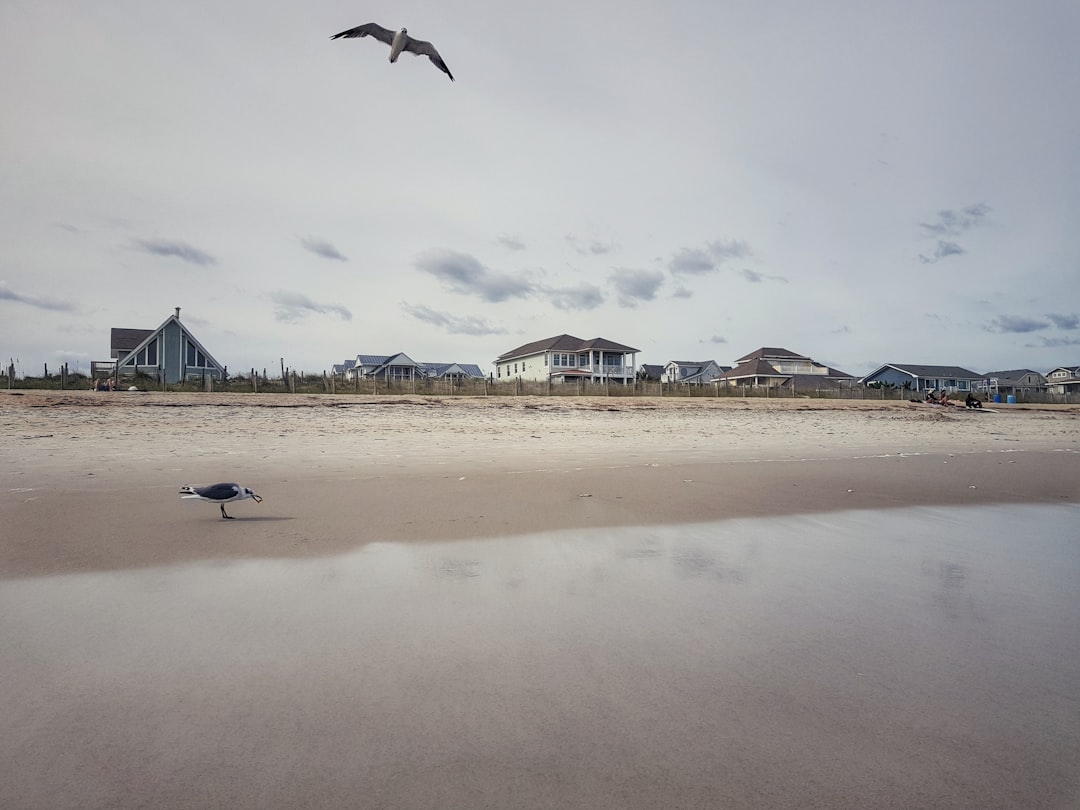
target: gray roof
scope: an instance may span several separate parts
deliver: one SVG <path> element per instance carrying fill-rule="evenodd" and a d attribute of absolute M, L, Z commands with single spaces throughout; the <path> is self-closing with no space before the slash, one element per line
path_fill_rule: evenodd
<path fill-rule="evenodd" d="M 749 377 L 790 377 L 790 374 L 778 372 L 771 364 L 764 360 L 760 359 L 755 359 L 742 363 L 729 371 L 723 372 L 720 376 L 721 379 L 739 379 Z"/>
<path fill-rule="evenodd" d="M 774 358 L 799 359 L 810 360 L 810 358 L 790 351 L 782 348 L 763 347 L 735 361 L 739 364 L 749 361 L 762 359 L 767 357 Z"/>
<path fill-rule="evenodd" d="M 357 358 L 360 364 L 366 366 L 380 366 L 390 359 L 390 356 L 384 355 L 374 355 L 358 354 Z"/>
<path fill-rule="evenodd" d="M 882 365 L 878 370 L 867 376 L 872 376 L 882 369 L 888 367 L 908 374 L 914 377 L 962 379 L 983 379 L 985 375 L 957 366 L 944 366 L 900 363 L 890 363 Z"/>
<path fill-rule="evenodd" d="M 1018 380 L 1029 374 L 1033 374 L 1039 377 L 1043 377 L 1042 373 L 1029 369 L 1016 369 L 1012 370 L 990 371 L 981 376 L 1002 379 Z"/>
<path fill-rule="evenodd" d="M 444 376 L 447 372 L 455 368 L 467 376 L 478 379 L 483 379 L 485 375 L 477 364 L 457 363 L 424 363 L 422 364 L 428 376 L 436 377 L 436 378 Z"/>
<path fill-rule="evenodd" d="M 125 356 L 153 334 L 155 330 L 149 329 L 119 328 L 111 328 L 110 345 L 112 357 Z"/>
<path fill-rule="evenodd" d="M 522 345 L 497 357 L 496 362 L 532 355 L 548 351 L 571 352 L 579 352 L 594 349 L 622 353 L 636 353 L 641 350 L 601 338 L 585 340 L 566 334 L 565 334 Z"/>
<path fill-rule="evenodd" d="M 811 374 L 802 374 L 796 373 L 780 384 L 783 388 L 793 386 L 797 389 L 807 390 L 812 389 L 840 389 L 844 380 L 853 379 L 842 376 Z"/>
<path fill-rule="evenodd" d="M 827 370 L 827 377 L 834 378 L 840 378 L 850 380 L 856 380 L 855 376 L 831 367 L 826 366 Z"/>

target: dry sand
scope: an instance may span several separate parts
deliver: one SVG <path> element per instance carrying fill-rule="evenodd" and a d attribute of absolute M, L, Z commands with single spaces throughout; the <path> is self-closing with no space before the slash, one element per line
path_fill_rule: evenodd
<path fill-rule="evenodd" d="M 760 515 L 946 503 L 1080 501 L 1080 408 L 999 408 L 997 413 L 873 401 L 616 398 L 419 398 L 129 393 L 0 393 L 0 500 L 7 537 L 0 547 L 0 575 L 13 576 L 122 568 L 208 558 L 305 556 L 335 553 L 373 541 L 461 539 L 577 527 L 650 525 Z M 237 480 L 265 497 L 261 507 L 248 500 L 231 508 L 237 520 L 225 523 L 213 506 L 177 498 L 176 487 Z"/>
<path fill-rule="evenodd" d="M 454 399 L 0 392 L 0 713 L 0 806 L 64 808 L 338 807 L 543 808 L 1075 808 L 1080 804 L 1080 551 L 1075 528 L 1080 500 L 1080 408 L 999 408 L 995 414 L 880 402 L 516 398 Z M 177 486 L 237 479 L 266 498 L 231 505 L 229 522 L 212 505 L 178 499 Z"/>

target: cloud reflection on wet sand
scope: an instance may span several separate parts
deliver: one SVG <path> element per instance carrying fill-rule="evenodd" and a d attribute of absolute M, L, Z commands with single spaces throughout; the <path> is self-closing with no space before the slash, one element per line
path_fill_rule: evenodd
<path fill-rule="evenodd" d="M 3 806 L 160 807 L 229 806 L 648 807 L 764 806 L 773 807 L 1064 807 L 1078 796 L 1080 721 L 1075 687 L 1080 675 L 1080 545 L 1075 541 L 1076 506 L 985 506 L 864 511 L 633 529 L 578 530 L 505 539 L 422 544 L 373 543 L 345 556 L 303 560 L 220 561 L 171 567 L 6 581 L 0 593 L 4 734 L 0 736 Z"/>

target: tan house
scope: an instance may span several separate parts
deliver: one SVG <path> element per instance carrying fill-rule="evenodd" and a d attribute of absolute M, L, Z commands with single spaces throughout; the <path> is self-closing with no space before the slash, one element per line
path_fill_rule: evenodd
<path fill-rule="evenodd" d="M 768 387 L 795 387 L 799 389 L 818 388 L 836 388 L 854 381 L 854 376 L 819 363 L 810 358 L 782 348 L 763 347 L 735 361 L 735 367 L 719 375 L 718 382 L 731 386 Z"/>
<path fill-rule="evenodd" d="M 1052 393 L 1063 394 L 1080 393 L 1080 367 L 1057 367 L 1045 375 L 1048 389 Z"/>
<path fill-rule="evenodd" d="M 1013 394 L 1037 394 L 1046 393 L 1048 389 L 1046 377 L 1039 373 L 1030 369 L 1018 369 L 1016 370 L 990 371 L 985 374 L 985 384 L 979 388 L 990 393 Z"/>

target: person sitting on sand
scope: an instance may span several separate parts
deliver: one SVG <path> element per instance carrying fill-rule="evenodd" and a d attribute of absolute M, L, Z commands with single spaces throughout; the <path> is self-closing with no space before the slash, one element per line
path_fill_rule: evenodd
<path fill-rule="evenodd" d="M 945 406 L 949 404 L 947 400 L 948 395 L 946 390 L 943 388 L 938 399 L 938 404 Z"/>
<path fill-rule="evenodd" d="M 929 389 L 926 395 L 925 402 L 928 404 L 938 404 L 938 400 L 935 389 Z"/>
<path fill-rule="evenodd" d="M 965 403 L 966 408 L 982 408 L 982 401 L 972 393 L 969 393 L 966 398 Z"/>

